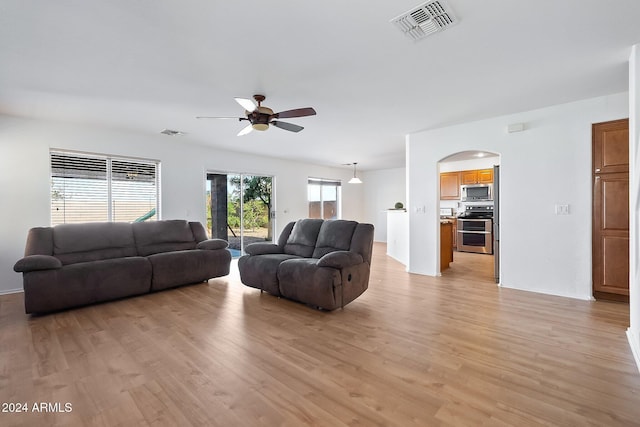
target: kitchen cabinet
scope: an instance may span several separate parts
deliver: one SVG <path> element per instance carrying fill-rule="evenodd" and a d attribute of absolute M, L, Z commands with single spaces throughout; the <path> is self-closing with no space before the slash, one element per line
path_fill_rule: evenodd
<path fill-rule="evenodd" d="M 478 175 L 477 180 L 478 178 L 478 183 L 493 183 L 493 169 L 482 169 L 477 171 Z"/>
<path fill-rule="evenodd" d="M 440 174 L 440 200 L 460 200 L 460 172 L 446 172 Z"/>
<path fill-rule="evenodd" d="M 478 170 L 467 170 L 461 172 L 461 184 L 466 185 L 472 184 L 493 183 L 493 169 L 482 169 Z"/>
<path fill-rule="evenodd" d="M 440 256 L 440 270 L 443 271 L 448 268 L 449 268 L 449 264 L 453 261 L 453 248 L 452 244 L 453 234 L 453 221 L 442 221 L 441 224 L 441 232 L 440 239 L 441 237 Z"/>
<path fill-rule="evenodd" d="M 461 183 L 464 185 L 473 184 L 477 184 L 478 180 L 478 177 L 477 170 L 467 170 L 461 172 Z"/>

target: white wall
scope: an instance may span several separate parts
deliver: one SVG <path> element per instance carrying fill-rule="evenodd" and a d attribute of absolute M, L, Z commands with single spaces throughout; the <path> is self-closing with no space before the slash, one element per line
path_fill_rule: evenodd
<path fill-rule="evenodd" d="M 28 229 L 37 226 L 48 226 L 50 222 L 50 180 L 49 149 L 54 148 L 161 160 L 161 206 L 163 219 L 178 218 L 205 222 L 205 171 L 223 171 L 255 173 L 275 176 L 276 194 L 276 236 L 287 222 L 308 216 L 307 191 L 307 180 L 309 176 L 348 180 L 353 172 L 347 168 L 330 168 L 218 150 L 214 148 L 190 144 L 186 138 L 161 135 L 144 135 L 122 130 L 39 121 L 0 116 L 0 217 L 0 294 L 23 289 L 21 276 L 12 270 L 13 265 L 23 254 Z M 343 185 L 343 218 L 362 221 L 362 187 Z"/>
<path fill-rule="evenodd" d="M 387 210 L 393 208 L 396 202 L 401 202 L 406 206 L 406 168 L 394 168 L 381 170 L 367 171 L 362 174 L 364 193 L 364 206 L 363 213 L 365 222 L 373 223 L 375 228 L 374 240 L 380 242 L 387 242 Z"/>
<path fill-rule="evenodd" d="M 451 161 L 443 160 L 440 164 L 440 172 L 452 172 L 468 170 L 483 169 L 489 169 L 496 165 L 500 164 L 500 160 L 499 156 L 493 156 L 489 157 L 486 157 L 474 159 L 455 161 Z"/>
<path fill-rule="evenodd" d="M 637 364 L 640 370 L 640 234 L 640 109 L 640 45 L 634 45 L 631 51 L 629 67 L 629 120 L 630 142 L 630 231 L 630 322 L 630 326 L 627 332 L 628 338 Z"/>
<path fill-rule="evenodd" d="M 434 276 L 439 272 L 438 189 L 438 160 L 454 153 L 471 150 L 489 151 L 501 155 L 501 286 L 584 299 L 591 297 L 591 124 L 627 117 L 629 105 L 627 93 L 612 95 L 418 133 L 409 136 L 407 145 L 408 190 L 410 222 L 410 254 L 409 271 Z M 512 123 L 526 123 L 526 131 L 508 134 L 505 127 Z M 556 204 L 570 204 L 570 215 L 557 216 L 554 210 Z"/>

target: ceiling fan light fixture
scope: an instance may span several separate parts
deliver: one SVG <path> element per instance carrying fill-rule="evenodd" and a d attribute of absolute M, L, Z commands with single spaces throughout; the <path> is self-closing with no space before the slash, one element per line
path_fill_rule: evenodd
<path fill-rule="evenodd" d="M 256 123 L 252 124 L 253 129 L 259 131 L 266 131 L 269 127 L 269 125 L 265 123 Z"/>

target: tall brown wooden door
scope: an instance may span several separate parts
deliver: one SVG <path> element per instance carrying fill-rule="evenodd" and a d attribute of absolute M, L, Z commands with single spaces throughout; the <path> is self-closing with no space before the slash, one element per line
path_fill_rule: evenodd
<path fill-rule="evenodd" d="M 592 124 L 593 190 L 593 219 L 592 254 L 593 296 L 597 299 L 604 299 L 628 302 L 629 298 L 629 141 L 628 118 L 609 122 Z"/>

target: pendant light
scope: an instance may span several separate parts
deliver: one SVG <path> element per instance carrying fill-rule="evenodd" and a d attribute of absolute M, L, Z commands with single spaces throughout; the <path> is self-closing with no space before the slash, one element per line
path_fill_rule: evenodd
<path fill-rule="evenodd" d="M 347 182 L 350 184 L 361 184 L 362 182 L 356 175 L 356 168 L 357 162 L 354 162 L 353 165 L 354 172 L 353 173 L 353 178 L 352 178 Z"/>

